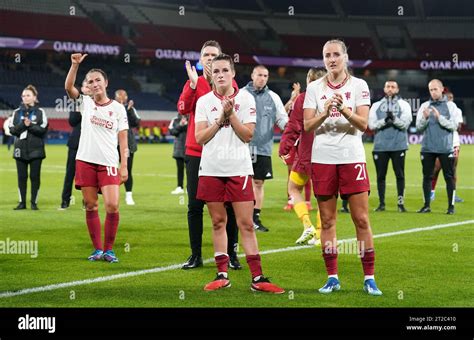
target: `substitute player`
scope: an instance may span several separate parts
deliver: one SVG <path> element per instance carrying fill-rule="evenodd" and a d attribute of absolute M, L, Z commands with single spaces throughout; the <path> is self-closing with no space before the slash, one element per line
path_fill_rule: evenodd
<path fill-rule="evenodd" d="M 119 185 L 127 180 L 128 176 L 127 164 L 128 152 L 127 130 L 128 130 L 127 116 L 124 106 L 109 98 L 106 91 L 108 84 L 107 74 L 99 69 L 90 69 L 86 75 L 87 84 L 93 96 L 82 95 L 74 86 L 79 65 L 86 58 L 87 54 L 76 53 L 71 55 L 71 66 L 65 82 L 65 90 L 70 98 L 77 100 L 82 117 L 81 124 L 81 136 L 76 157 L 76 169 L 75 186 L 82 191 L 86 209 L 86 222 L 95 251 L 87 258 L 91 261 L 104 260 L 111 263 L 118 262 L 113 247 L 119 223 Z M 101 225 L 98 213 L 98 193 L 102 193 L 106 211 L 104 244 L 102 246 L 101 235 Z M 118 169 L 119 157 L 117 149 L 117 142 L 120 147 L 121 163 Z"/>
<path fill-rule="evenodd" d="M 328 75 L 308 85 L 304 105 L 304 127 L 306 132 L 315 131 L 312 154 L 312 173 L 313 191 L 317 199 L 322 221 L 321 242 L 326 269 L 329 277 L 325 285 L 319 289 L 320 293 L 326 294 L 341 289 L 338 277 L 336 228 L 337 206 L 337 197 L 348 198 L 351 216 L 355 226 L 364 275 L 364 290 L 371 295 L 382 295 L 374 279 L 375 254 L 372 233 L 368 216 L 368 195 L 370 188 L 366 167 L 366 158 L 361 136 L 367 127 L 370 102 L 369 89 L 365 81 L 350 75 L 347 68 L 348 58 L 346 45 L 340 40 L 331 40 L 326 42 L 323 48 L 323 59 Z"/>
<path fill-rule="evenodd" d="M 227 219 L 226 204 L 232 205 L 235 213 L 237 224 L 241 233 L 241 240 L 252 276 L 251 290 L 280 294 L 285 291 L 271 282 L 263 275 L 257 241 L 253 225 L 252 213 L 254 204 L 254 197 L 252 183 L 253 172 L 251 159 L 248 149 L 248 144 L 252 138 L 256 122 L 256 108 L 255 101 L 251 95 L 245 91 L 240 91 L 232 86 L 235 73 L 233 61 L 230 56 L 222 54 L 213 59 L 211 66 L 214 91 L 199 98 L 196 105 L 195 130 L 196 141 L 203 147 L 199 172 L 199 180 L 197 198 L 206 202 L 213 224 L 212 236 L 218 273 L 216 278 L 203 288 L 207 291 L 212 291 L 231 286 L 227 272 L 229 257 L 227 253 L 227 240 L 226 227 Z"/>
<path fill-rule="evenodd" d="M 321 220 L 320 222 L 319 210 L 316 219 L 316 229 L 312 223 L 309 214 L 309 209 L 302 196 L 302 190 L 310 183 L 311 173 L 311 154 L 314 135 L 312 132 L 305 132 L 304 128 L 303 105 L 305 97 L 305 92 L 302 92 L 296 99 L 287 125 L 284 132 L 280 146 L 279 153 L 282 159 L 286 159 L 288 154 L 295 143 L 297 150 L 290 174 L 288 185 L 288 192 L 294 200 L 294 211 L 303 224 L 303 234 L 296 240 L 295 244 L 303 244 L 307 242 L 310 244 L 320 244 Z M 311 68 L 308 72 L 306 80 L 307 87 L 312 82 L 324 76 L 326 72 L 321 69 Z"/>

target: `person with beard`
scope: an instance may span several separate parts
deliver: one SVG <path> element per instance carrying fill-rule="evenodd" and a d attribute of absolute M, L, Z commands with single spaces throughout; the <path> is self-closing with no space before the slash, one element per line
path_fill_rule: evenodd
<path fill-rule="evenodd" d="M 412 112 L 409 103 L 401 99 L 399 95 L 399 87 L 396 81 L 392 80 L 386 80 L 384 88 L 385 97 L 372 105 L 369 114 L 369 128 L 375 132 L 373 155 L 377 176 L 377 186 L 379 198 L 379 205 L 374 211 L 385 211 L 385 199 L 386 177 L 389 160 L 392 160 L 392 166 L 395 174 L 397 185 L 397 200 L 399 212 L 406 212 L 404 203 L 405 178 L 404 173 L 406 154 L 408 147 L 408 137 L 407 130 L 412 121 Z"/>
<path fill-rule="evenodd" d="M 26 197 L 28 173 L 28 165 L 30 168 L 31 192 L 31 210 L 38 210 L 37 202 L 40 185 L 41 165 L 43 160 L 46 156 L 44 142 L 44 138 L 47 132 L 48 121 L 44 110 L 38 106 L 38 91 L 33 85 L 29 85 L 22 91 L 22 102 L 19 108 L 14 111 L 9 128 L 12 135 L 16 137 L 14 148 L 13 157 L 16 161 L 18 180 L 18 187 L 20 198 L 20 202 L 14 210 L 21 210 L 26 209 Z"/>

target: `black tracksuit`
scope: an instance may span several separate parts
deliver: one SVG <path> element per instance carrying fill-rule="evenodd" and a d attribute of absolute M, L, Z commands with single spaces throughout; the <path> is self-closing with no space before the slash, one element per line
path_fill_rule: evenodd
<path fill-rule="evenodd" d="M 19 108 L 14 111 L 10 127 L 11 134 L 16 137 L 14 148 L 13 157 L 16 161 L 17 168 L 19 195 L 20 193 L 20 202 L 25 203 L 26 198 L 28 171 L 28 165 L 30 165 L 31 195 L 31 203 L 37 203 L 38 193 L 40 186 L 40 173 L 42 160 L 46 157 L 44 143 L 45 136 L 46 138 L 48 121 L 45 112 L 38 105 L 28 106 L 21 104 Z M 31 122 L 30 126 L 26 126 L 24 122 L 24 118 L 28 118 Z"/>

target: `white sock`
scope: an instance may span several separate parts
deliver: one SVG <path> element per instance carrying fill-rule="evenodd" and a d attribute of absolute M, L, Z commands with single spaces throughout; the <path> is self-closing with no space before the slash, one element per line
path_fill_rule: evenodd
<path fill-rule="evenodd" d="M 374 279 L 374 275 L 364 275 L 364 281 L 371 279 Z"/>
<path fill-rule="evenodd" d="M 328 275 L 328 278 L 332 278 L 330 277 L 337 279 L 338 281 L 338 274 L 333 274 L 335 275 Z"/>
<path fill-rule="evenodd" d="M 127 191 L 126 194 L 126 198 L 132 198 L 132 192 L 130 191 L 131 192 Z"/>
<path fill-rule="evenodd" d="M 227 279 L 228 277 L 228 273 L 226 272 L 218 272 L 218 275 L 222 275 L 223 276 Z"/>

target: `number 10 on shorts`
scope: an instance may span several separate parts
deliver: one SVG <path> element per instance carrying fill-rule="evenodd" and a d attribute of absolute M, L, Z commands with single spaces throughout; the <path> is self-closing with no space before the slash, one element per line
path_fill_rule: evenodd
<path fill-rule="evenodd" d="M 116 167 L 108 166 L 106 167 L 107 171 L 107 176 L 111 176 L 113 177 L 117 176 L 117 169 Z"/>

